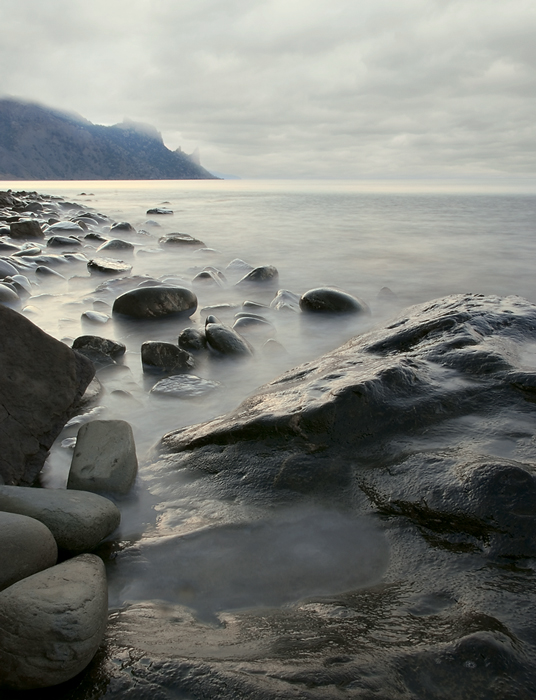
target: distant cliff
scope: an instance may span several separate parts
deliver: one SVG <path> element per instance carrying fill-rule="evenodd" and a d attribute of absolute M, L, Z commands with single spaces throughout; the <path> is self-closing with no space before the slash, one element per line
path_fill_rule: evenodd
<path fill-rule="evenodd" d="M 164 145 L 161 135 L 154 127 L 125 120 L 122 124 L 107 127 L 93 124 L 80 116 L 10 99 L 0 99 L 0 180 L 109 180 L 180 179 L 215 179 L 213 175 L 200 166 L 197 149 L 191 157 L 180 150 L 171 151 Z"/>

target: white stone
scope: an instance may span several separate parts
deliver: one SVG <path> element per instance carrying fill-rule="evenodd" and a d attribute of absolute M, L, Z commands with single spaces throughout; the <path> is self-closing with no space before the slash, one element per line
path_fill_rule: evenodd
<path fill-rule="evenodd" d="M 105 633 L 108 614 L 107 587 L 104 564 L 97 556 L 84 554 L 42 571 L 14 584 L 0 593 L 0 686 L 21 690 L 47 687 L 67 681 L 85 668 L 93 657 Z"/>
<path fill-rule="evenodd" d="M 22 579 L 57 564 L 57 545 L 51 532 L 42 522 L 27 516 L 14 513 L 0 512 L 0 590 L 4 589 Z"/>
<path fill-rule="evenodd" d="M 112 533 L 120 523 L 120 511 L 110 500 L 96 494 L 85 491 L 58 489 L 47 489 L 2 485 L 0 489 L 0 510 L 29 516 L 45 524 L 51 531 L 59 548 L 74 552 L 87 552 L 95 548 L 100 541 Z"/>
<path fill-rule="evenodd" d="M 127 422 L 120 420 L 96 420 L 85 424 L 79 430 L 72 460 L 67 487 L 71 488 L 96 492 L 127 493 L 131 487 L 137 474 L 137 462 L 135 444 L 131 427 Z"/>

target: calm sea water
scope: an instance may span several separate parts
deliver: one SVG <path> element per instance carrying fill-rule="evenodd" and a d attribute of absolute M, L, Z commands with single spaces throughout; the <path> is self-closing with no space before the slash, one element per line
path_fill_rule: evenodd
<path fill-rule="evenodd" d="M 157 537 L 179 537 L 212 526 L 251 520 L 252 514 L 219 502 L 204 490 L 200 493 L 178 476 L 173 484 L 146 456 L 165 431 L 203 421 L 230 410 L 257 387 L 292 366 L 313 358 L 393 315 L 405 306 L 449 294 L 464 292 L 501 295 L 518 294 L 536 303 L 536 194 L 473 186 L 444 186 L 334 182 L 250 182 L 246 181 L 172 182 L 143 182 L 11 183 L 12 187 L 60 195 L 118 220 L 130 222 L 139 232 L 125 237 L 136 244 L 133 273 L 186 284 L 208 263 L 226 273 L 230 285 L 215 292 L 196 289 L 200 306 L 245 301 L 232 287 L 240 275 L 224 270 L 233 259 L 240 258 L 254 266 L 270 263 L 279 270 L 279 287 L 299 294 L 318 286 L 335 286 L 363 299 L 371 307 L 372 318 L 351 322 L 303 322 L 297 313 L 283 312 L 269 316 L 287 355 L 266 359 L 257 340 L 256 358 L 246 363 L 204 362 L 193 371 L 201 377 L 220 381 L 222 388 L 199 400 L 162 400 L 148 393 L 156 379 L 142 374 L 139 345 L 146 339 L 176 340 L 179 331 L 187 325 L 202 327 L 203 317 L 199 310 L 190 321 L 143 324 L 122 324 L 113 319 L 103 326 L 89 327 L 80 318 L 99 299 L 110 303 L 119 292 L 95 293 L 97 282 L 82 265 L 73 267 L 68 280 L 44 282 L 29 302 L 31 319 L 54 336 L 67 342 L 81 334 L 92 333 L 125 342 L 128 349 L 123 365 L 98 372 L 106 391 L 91 416 L 128 420 L 134 427 L 140 460 L 140 480 L 134 493 L 122 502 L 123 520 L 120 537 L 134 548 Z M 131 597 L 170 596 L 161 588 L 165 575 L 137 566 L 135 591 L 118 566 L 111 574 L 112 602 L 118 606 Z M 67 440 L 76 435 L 78 424 L 65 429 L 51 453 L 44 476 L 46 486 L 61 487 L 65 485 L 71 454 Z M 158 245 L 158 236 L 178 231 L 200 238 L 210 250 L 193 253 L 163 252 Z M 296 544 L 311 536 L 311 516 L 309 512 L 294 527 Z M 173 216 L 147 217 L 146 209 L 160 205 L 173 209 Z M 325 536 L 337 542 L 343 560 L 347 551 L 337 528 Z M 221 536 L 229 553 L 241 538 L 231 532 Z M 227 557 L 234 568 L 249 555 L 238 549 Z M 384 286 L 396 295 L 389 303 L 377 298 Z M 130 392 L 127 399 L 113 393 L 116 388 Z M 173 570 L 173 558 L 164 552 L 162 558 Z M 269 303 L 272 294 L 259 294 L 256 299 Z M 270 540 L 271 525 L 258 536 Z M 195 543 L 189 543 L 188 556 L 195 558 Z M 232 325 L 233 312 L 220 318 Z M 349 537 L 348 550 L 355 550 L 355 538 Z M 235 599 L 229 592 L 222 591 L 223 600 Z M 365 529 L 369 543 L 377 536 Z M 207 542 L 200 539 L 200 545 L 207 554 Z M 248 594 L 244 605 L 256 600 Z M 315 580 L 306 566 L 308 580 Z M 128 571 L 128 547 L 124 566 Z M 274 598 L 285 601 L 284 592 Z"/>

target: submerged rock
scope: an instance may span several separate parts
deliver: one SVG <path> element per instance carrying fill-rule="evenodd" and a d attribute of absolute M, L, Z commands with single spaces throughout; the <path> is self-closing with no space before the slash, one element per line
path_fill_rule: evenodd
<path fill-rule="evenodd" d="M 0 395 L 2 418 L 0 425 L 0 435 L 2 447 L 0 458 L 0 474 L 7 484 L 32 483 L 42 467 L 49 449 L 66 422 L 73 414 L 84 392 L 94 375 L 94 368 L 91 362 L 44 332 L 19 313 L 0 305 L 0 336 L 4 339 L 0 346 L 0 362 L 2 369 L 0 380 Z"/>
<path fill-rule="evenodd" d="M 95 258 L 90 260 L 87 264 L 88 269 L 91 273 L 95 272 L 105 274 L 131 274 L 132 266 L 122 261 L 112 260 L 101 258 Z"/>
<path fill-rule="evenodd" d="M 126 347 L 124 344 L 108 339 L 93 335 L 84 335 L 76 338 L 73 342 L 72 348 L 85 356 L 95 364 L 102 365 L 112 364 L 118 359 L 123 356 L 126 351 Z"/>
<path fill-rule="evenodd" d="M 154 385 L 151 390 L 151 394 L 155 394 L 161 396 L 185 399 L 194 398 L 204 395 L 212 391 L 221 386 L 220 382 L 205 379 L 189 374 L 182 374 L 184 375 L 171 376 L 161 380 Z"/>
<path fill-rule="evenodd" d="M 98 253 L 102 252 L 106 253 L 107 252 L 116 250 L 126 252 L 131 252 L 134 250 L 134 246 L 132 243 L 119 239 L 113 239 L 105 242 L 100 245 L 97 249 Z"/>
<path fill-rule="evenodd" d="M 171 233 L 159 239 L 159 244 L 166 247 L 170 246 L 185 247 L 192 249 L 202 248 L 206 247 L 205 243 L 188 234 L 180 233 Z"/>
<path fill-rule="evenodd" d="M 260 285 L 258 284 L 269 285 L 276 284 L 279 276 L 277 269 L 273 266 L 269 265 L 267 266 L 261 266 L 253 269 L 240 280 L 237 282 L 236 286 L 243 287 L 247 287 L 253 285 Z"/>
<path fill-rule="evenodd" d="M 136 477 L 138 466 L 134 438 L 131 426 L 125 420 L 95 420 L 85 424 L 79 429 L 66 488 L 100 493 L 105 492 L 123 494 L 128 493 Z"/>
<path fill-rule="evenodd" d="M 10 223 L 10 234 L 11 238 L 20 240 L 35 239 L 40 239 L 44 238 L 44 234 L 40 225 L 39 222 L 34 219 L 31 219 Z"/>
<path fill-rule="evenodd" d="M 135 288 L 118 297 L 113 303 L 113 312 L 138 319 L 156 319 L 177 314 L 191 316 L 197 309 L 197 296 L 188 289 L 180 287 L 159 287 Z"/>
<path fill-rule="evenodd" d="M 222 355 L 233 356 L 251 356 L 253 353 L 253 348 L 241 335 L 231 328 L 219 322 L 214 317 L 208 316 L 205 328 L 205 334 L 208 347 L 214 351 Z"/>
<path fill-rule="evenodd" d="M 85 554 L 52 567 L 16 583 L 0 593 L 0 687 L 22 690 L 47 687 L 63 683 L 76 675 L 86 667 L 93 657 L 104 635 L 108 617 L 107 585 L 104 564 L 99 558 L 93 555 Z"/>
<path fill-rule="evenodd" d="M 191 352 L 201 352 L 206 350 L 207 344 L 205 335 L 199 330 L 195 328 L 184 328 L 178 336 L 178 346 L 184 350 Z"/>

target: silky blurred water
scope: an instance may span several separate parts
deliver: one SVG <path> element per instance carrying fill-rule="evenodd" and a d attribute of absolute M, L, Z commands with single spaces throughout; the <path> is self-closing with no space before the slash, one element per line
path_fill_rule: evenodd
<path fill-rule="evenodd" d="M 204 487 L 198 489 L 182 475 L 172 476 L 146 456 L 165 431 L 207 420 L 236 407 L 247 395 L 288 368 L 315 357 L 393 315 L 406 306 L 449 294 L 468 292 L 503 295 L 518 294 L 536 303 L 536 194 L 503 191 L 485 192 L 485 188 L 419 187 L 341 182 L 160 181 L 138 182 L 10 183 L 13 187 L 61 196 L 118 221 L 129 221 L 138 232 L 118 236 L 135 244 L 135 253 L 129 257 L 118 255 L 133 265 L 132 275 L 148 275 L 157 279 L 191 286 L 193 277 L 208 264 L 225 273 L 229 284 L 215 291 L 196 288 L 200 306 L 191 320 L 129 323 L 113 319 L 100 327 L 82 321 L 82 312 L 111 304 L 121 290 L 95 291 L 101 280 L 89 275 L 84 263 L 73 263 L 64 280 L 41 280 L 27 303 L 26 315 L 50 334 L 69 343 L 79 335 L 90 333 L 124 342 L 128 349 L 122 364 L 97 372 L 105 391 L 86 418 L 122 418 L 134 426 L 141 473 L 134 493 L 120 503 L 123 517 L 119 539 L 149 547 L 154 538 L 179 538 L 214 527 L 264 522 L 256 532 L 263 543 L 275 527 L 280 539 L 284 540 L 272 516 L 246 506 L 221 502 Z M 158 378 L 142 373 L 140 346 L 144 340 L 176 340 L 183 326 L 203 327 L 202 307 L 222 303 L 240 304 L 247 298 L 269 303 L 274 291 L 243 294 L 233 287 L 241 275 L 225 269 L 237 257 L 253 266 L 272 264 L 279 270 L 279 288 L 299 294 L 319 286 L 335 286 L 366 301 L 372 316 L 340 321 L 303 319 L 295 312 L 266 312 L 285 351 L 273 357 L 262 352 L 263 339 L 249 338 L 257 350 L 248 362 L 205 360 L 197 364 L 193 374 L 221 383 L 218 389 L 194 399 L 159 398 L 148 392 Z M 137 562 L 137 583 L 124 583 L 120 555 L 111 574 L 112 601 L 119 606 L 133 595 L 179 600 L 171 590 L 161 592 L 166 580 L 175 580 L 181 557 L 168 557 L 168 551 L 183 551 L 194 569 L 205 570 L 197 558 L 194 539 L 183 545 L 160 547 L 157 571 L 148 554 L 145 567 Z M 350 533 L 345 540 L 336 529 L 329 536 L 338 542 L 339 566 L 355 551 L 360 551 L 359 572 L 351 568 L 343 586 L 358 586 L 381 575 L 386 549 L 372 525 L 347 525 L 342 520 L 337 524 Z M 49 457 L 43 480 L 46 486 L 64 487 L 70 463 L 69 438 L 76 436 L 80 421 L 65 428 Z M 186 233 L 201 239 L 209 250 L 192 252 L 162 251 L 157 238 L 171 232 Z M 309 512 L 288 522 L 289 540 L 307 552 L 307 534 L 314 536 L 308 522 L 324 522 L 325 514 L 313 518 Z M 224 571 L 236 570 L 249 549 L 243 547 L 244 528 L 220 533 L 228 552 L 236 536 L 237 554 L 229 557 Z M 228 591 L 191 593 L 219 610 L 226 599 L 238 608 L 232 576 L 225 574 Z M 303 565 L 311 593 L 330 592 L 325 570 L 319 571 L 316 584 L 313 566 Z M 171 216 L 146 215 L 148 209 L 159 205 L 174 210 Z M 292 600 L 292 593 L 278 590 L 267 602 Z M 244 605 L 264 602 L 249 591 L 244 598 Z M 216 314 L 230 326 L 236 310 Z M 377 296 L 385 286 L 394 293 L 387 299 Z M 277 571 L 282 581 L 289 553 Z M 96 247 L 86 247 L 81 251 L 92 258 Z M 258 583 L 261 590 L 271 589 L 270 580 Z M 199 540 L 205 548 L 210 536 L 202 535 Z M 375 556 L 366 561 L 373 540 Z M 134 554 L 127 547 L 126 566 Z M 109 226 L 99 230 L 109 236 Z M 211 543 L 209 553 L 219 548 Z"/>

